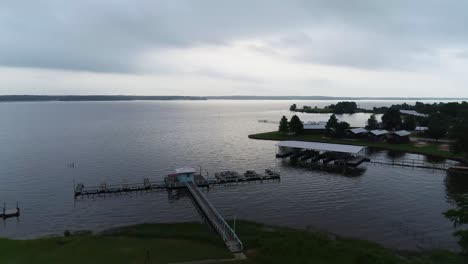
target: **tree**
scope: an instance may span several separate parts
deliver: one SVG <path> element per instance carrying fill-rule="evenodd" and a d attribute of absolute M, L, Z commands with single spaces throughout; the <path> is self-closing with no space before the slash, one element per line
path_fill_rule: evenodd
<path fill-rule="evenodd" d="M 437 113 L 430 116 L 429 115 L 428 129 L 427 133 L 432 137 L 436 139 L 438 139 L 446 135 L 448 130 L 448 123 L 447 118 L 443 117 L 441 114 Z"/>
<path fill-rule="evenodd" d="M 338 123 L 338 119 L 336 118 L 335 114 L 332 114 L 329 119 L 326 125 L 326 128 L 329 129 L 334 129 Z"/>
<path fill-rule="evenodd" d="M 302 134 L 303 132 L 303 124 L 302 122 L 297 115 L 294 115 L 291 119 L 289 125 L 289 130 L 294 133 L 297 134 Z"/>
<path fill-rule="evenodd" d="M 468 117 L 457 120 L 452 127 L 449 132 L 449 136 L 453 139 L 454 139 L 454 143 L 452 143 L 452 149 L 456 152 L 464 152 L 466 156 L 468 154 Z"/>
<path fill-rule="evenodd" d="M 279 130 L 279 132 L 284 133 L 288 133 L 289 129 L 288 120 L 285 116 L 283 116 L 280 121 Z"/>
<path fill-rule="evenodd" d="M 382 117 L 382 121 L 385 128 L 386 129 L 391 130 L 399 128 L 402 122 L 399 110 L 395 108 L 389 108 L 384 114 Z"/>
<path fill-rule="evenodd" d="M 406 116 L 403 121 L 402 128 L 406 130 L 411 131 L 415 130 L 416 126 L 416 120 L 414 116 L 408 115 L 410 116 Z"/>
<path fill-rule="evenodd" d="M 372 114 L 367 121 L 367 125 L 366 128 L 370 130 L 373 130 L 378 128 L 378 122 L 374 114 Z"/>
<path fill-rule="evenodd" d="M 457 209 L 451 209 L 443 213 L 446 218 L 453 222 L 455 227 L 456 227 L 468 224 L 468 194 L 461 194 L 454 197 L 454 201 Z M 459 229 L 453 234 L 460 239 L 458 242 L 464 254 L 468 254 L 468 229 Z"/>
<path fill-rule="evenodd" d="M 338 122 L 335 127 L 334 137 L 342 137 L 344 136 L 347 129 L 349 129 L 350 126 L 349 123 L 345 122 Z"/>
<path fill-rule="evenodd" d="M 298 105 L 294 104 L 290 106 L 290 111 L 296 111 L 297 107 L 297 106 Z"/>
<path fill-rule="evenodd" d="M 332 109 L 335 114 L 342 114 L 346 113 L 351 114 L 355 113 L 357 109 L 357 105 L 355 102 L 351 102 L 343 101 L 344 102 L 339 102 L 335 105 L 334 105 Z"/>

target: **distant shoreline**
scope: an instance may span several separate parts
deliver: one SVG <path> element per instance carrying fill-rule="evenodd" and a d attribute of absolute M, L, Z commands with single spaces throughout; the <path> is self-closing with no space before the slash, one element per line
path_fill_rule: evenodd
<path fill-rule="evenodd" d="M 410 101 L 419 100 L 452 100 L 459 101 L 468 100 L 468 98 L 448 98 L 426 97 L 422 97 L 418 98 L 414 97 L 342 97 L 316 96 L 143 96 L 121 95 L 0 95 L 0 102 L 30 102 L 53 101 L 133 101 L 137 100 L 156 101 L 183 100 L 194 101 L 217 100 L 354 100 L 358 101 L 363 100 L 386 100 L 390 101 L 395 100 L 412 100 Z"/>

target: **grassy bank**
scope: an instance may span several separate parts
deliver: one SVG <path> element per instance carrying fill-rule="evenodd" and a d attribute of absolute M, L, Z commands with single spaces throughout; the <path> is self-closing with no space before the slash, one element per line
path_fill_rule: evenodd
<path fill-rule="evenodd" d="M 222 243 L 204 224 L 192 223 L 182 223 L 180 224 L 147 224 L 128 227 L 96 235 L 87 234 L 29 240 L 16 240 L 0 239 L 0 263 L 165 263 L 209 259 L 232 258 Z M 390 263 L 455 263 L 467 263 L 461 257 L 453 253 L 440 251 L 423 254 L 415 253 L 402 255 L 370 242 L 332 237 L 316 233 L 285 228 L 272 227 L 245 221 L 237 221 L 237 231 L 245 246 L 248 259 L 238 263 Z"/>
<path fill-rule="evenodd" d="M 441 144 L 433 143 L 428 143 L 422 146 L 418 146 L 416 143 L 396 144 L 391 144 L 384 142 L 373 142 L 361 139 L 342 139 L 326 137 L 322 135 L 316 134 L 290 135 L 280 133 L 276 131 L 270 132 L 249 135 L 249 138 L 264 140 L 294 140 L 329 143 L 358 145 L 377 148 L 381 149 L 401 151 L 405 152 L 428 155 L 445 158 L 461 159 L 459 154 L 444 150 L 441 148 Z"/>

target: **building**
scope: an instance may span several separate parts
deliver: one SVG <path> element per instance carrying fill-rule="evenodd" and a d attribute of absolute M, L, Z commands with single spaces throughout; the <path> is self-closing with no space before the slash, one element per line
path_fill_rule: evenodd
<path fill-rule="evenodd" d="M 418 112 L 414 110 L 400 110 L 400 113 L 406 115 L 410 115 L 418 117 L 428 117 L 428 115 L 427 114 L 423 114 Z"/>
<path fill-rule="evenodd" d="M 349 129 L 345 132 L 348 137 L 356 138 L 360 138 L 365 136 L 369 131 L 363 128 L 352 128 L 354 129 Z"/>
<path fill-rule="evenodd" d="M 323 121 L 318 121 L 320 122 L 307 122 L 303 124 L 304 132 L 307 133 L 316 134 L 323 133 L 327 130 L 326 126 L 327 122 Z"/>
<path fill-rule="evenodd" d="M 387 130 L 377 129 L 375 130 L 369 131 L 367 134 L 367 136 L 370 140 L 375 141 L 384 141 L 386 138 L 386 136 L 389 132 Z"/>
<path fill-rule="evenodd" d="M 396 131 L 388 134 L 387 137 L 387 142 L 395 144 L 404 143 L 408 143 L 410 140 L 409 136 L 412 134 L 408 131 L 404 130 L 399 130 L 401 131 Z"/>

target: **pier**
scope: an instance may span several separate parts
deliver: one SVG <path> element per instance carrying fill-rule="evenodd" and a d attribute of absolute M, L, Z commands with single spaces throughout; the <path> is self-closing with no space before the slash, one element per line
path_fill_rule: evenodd
<path fill-rule="evenodd" d="M 395 159 L 391 160 L 387 159 L 372 159 L 371 158 L 370 163 L 377 164 L 390 165 L 392 166 L 405 167 L 420 168 L 436 170 L 447 171 L 453 167 L 454 166 L 453 164 L 449 164 L 446 162 L 438 163 L 430 163 L 422 160 L 414 159 Z"/>
<path fill-rule="evenodd" d="M 264 174 L 260 174 L 252 170 L 248 170 L 243 175 L 233 171 L 226 171 L 215 173 L 215 179 L 210 180 L 197 173 L 196 175 L 196 170 L 192 168 L 178 168 L 174 173 L 169 175 L 164 178 L 164 182 L 152 182 L 147 178 L 143 179 L 143 183 L 137 184 L 129 184 L 125 182 L 121 185 L 107 185 L 105 182 L 98 186 L 85 187 L 85 184 L 80 183 L 74 187 L 75 197 L 93 195 L 112 194 L 141 191 L 158 190 L 187 189 L 200 212 L 211 226 L 221 238 L 229 250 L 234 253 L 238 253 L 243 251 L 243 244 L 234 231 L 219 213 L 200 189 L 201 188 L 219 184 L 221 185 L 253 182 L 257 181 L 280 180 L 280 174 L 273 169 L 266 169 Z"/>
<path fill-rule="evenodd" d="M 102 183 L 98 186 L 85 186 L 82 182 L 74 186 L 74 194 L 75 198 L 83 196 L 92 196 L 110 194 L 118 194 L 132 192 L 137 192 L 179 189 L 185 189 L 186 187 L 185 183 L 177 178 L 177 173 L 175 174 L 171 174 L 165 177 L 163 181 L 153 182 L 148 179 L 150 178 L 144 178 L 142 183 L 130 183 L 124 182 L 121 184 L 109 184 L 105 182 Z M 266 169 L 264 174 L 260 174 L 250 170 L 243 174 L 237 173 L 237 176 L 232 177 L 223 177 L 219 176 L 214 179 L 208 179 L 198 174 L 194 174 L 192 181 L 199 187 L 204 187 L 209 188 L 218 185 L 223 185 L 240 184 L 254 182 L 265 182 L 275 180 L 280 180 L 280 174 L 274 170 L 270 169 Z M 219 173 L 215 173 L 215 175 L 222 175 L 227 172 L 221 172 Z"/>
<path fill-rule="evenodd" d="M 222 238 L 226 246 L 231 252 L 236 253 L 243 251 L 243 245 L 241 241 L 237 236 L 235 232 L 227 223 L 205 196 L 194 182 L 190 181 L 184 183 L 191 195 L 193 199 L 210 224 L 221 238 Z"/>

